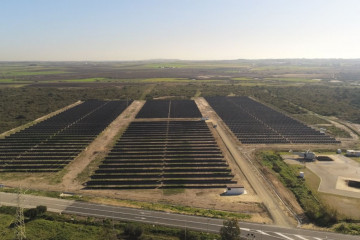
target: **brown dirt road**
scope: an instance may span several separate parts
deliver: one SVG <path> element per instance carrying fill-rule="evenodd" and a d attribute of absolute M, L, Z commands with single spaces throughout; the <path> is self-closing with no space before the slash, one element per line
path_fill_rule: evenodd
<path fill-rule="evenodd" d="M 253 165 L 251 165 L 247 158 L 244 154 L 240 152 L 235 141 L 229 135 L 222 125 L 221 120 L 204 98 L 197 98 L 195 100 L 201 112 L 206 116 L 210 118 L 214 125 L 217 125 L 216 129 L 225 144 L 241 170 L 252 187 L 258 195 L 263 202 L 273 219 L 275 224 L 287 227 L 291 227 L 296 225 L 296 221 L 291 217 L 283 203 L 279 199 L 268 186 L 264 179 L 258 175 L 261 174 L 255 170 Z"/>
<path fill-rule="evenodd" d="M 67 172 L 64 176 L 61 184 L 63 189 L 67 191 L 72 191 L 81 189 L 83 187 L 80 182 L 75 181 L 76 177 L 93 161 L 101 155 L 106 155 L 110 150 L 110 148 L 115 139 L 116 136 L 121 129 L 125 127 L 135 118 L 135 114 L 139 111 L 144 104 L 144 101 L 134 101 L 131 105 L 116 118 L 95 140 L 73 161 L 66 167 Z"/>

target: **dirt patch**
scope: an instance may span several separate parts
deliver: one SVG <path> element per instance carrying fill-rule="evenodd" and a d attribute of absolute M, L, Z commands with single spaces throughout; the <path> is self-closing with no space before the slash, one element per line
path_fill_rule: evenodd
<path fill-rule="evenodd" d="M 272 174 L 268 169 L 263 167 L 262 170 L 263 173 L 270 182 L 271 180 L 271 182 L 277 190 L 277 193 L 282 196 L 280 197 L 288 204 L 286 205 L 291 206 L 292 210 L 298 215 L 303 215 L 304 213 L 303 209 L 301 207 L 297 201 L 295 195 L 279 181 L 277 177 Z"/>
<path fill-rule="evenodd" d="M 321 194 L 321 199 L 327 203 L 330 208 L 336 209 L 338 213 L 342 219 L 349 219 L 360 220 L 360 213 L 359 209 L 360 203 L 360 199 L 358 198 L 350 198 L 337 195 L 329 194 Z"/>
<path fill-rule="evenodd" d="M 84 190 L 83 193 L 90 194 L 94 196 L 99 196 L 108 197 L 110 198 L 96 198 L 92 201 L 99 203 L 106 204 L 110 204 L 129 207 L 139 207 L 129 202 L 120 202 L 115 199 L 143 201 L 146 202 L 167 204 L 170 205 L 179 205 L 207 209 L 213 209 L 247 214 L 251 214 L 251 218 L 250 221 L 264 223 L 273 223 L 272 222 L 267 213 L 259 202 L 257 197 L 252 195 L 226 196 L 220 196 L 224 189 L 185 189 L 185 191 L 181 193 L 169 195 L 164 194 L 163 190 L 122 190 L 118 191 L 104 190 L 99 191 L 97 190 Z"/>

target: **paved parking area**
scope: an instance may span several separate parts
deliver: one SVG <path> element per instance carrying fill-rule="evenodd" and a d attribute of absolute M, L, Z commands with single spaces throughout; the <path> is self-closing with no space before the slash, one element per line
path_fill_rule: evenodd
<path fill-rule="evenodd" d="M 348 187 L 345 181 L 350 180 L 360 181 L 360 163 L 357 162 L 345 156 L 336 154 L 334 155 L 327 155 L 335 161 L 321 161 L 311 162 L 306 163 L 306 167 L 320 177 L 321 181 L 318 191 L 322 192 L 335 194 L 349 197 L 360 198 L 360 189 Z M 294 156 L 289 155 L 283 156 L 287 163 L 299 163 Z"/>

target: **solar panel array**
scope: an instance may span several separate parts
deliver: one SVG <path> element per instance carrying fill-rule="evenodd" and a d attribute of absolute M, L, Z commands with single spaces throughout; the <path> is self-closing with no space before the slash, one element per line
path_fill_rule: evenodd
<path fill-rule="evenodd" d="M 123 135 L 117 142 L 114 147 L 87 184 L 87 189 L 130 189 L 173 188 L 213 188 L 224 187 L 230 183 L 234 183 L 232 174 L 206 123 L 202 121 L 136 121 L 131 123 Z"/>
<path fill-rule="evenodd" d="M 197 106 L 193 100 L 148 100 L 139 112 L 135 118 L 201 118 L 202 116 Z"/>
<path fill-rule="evenodd" d="M 247 97 L 207 97 L 206 100 L 222 119 L 241 142 L 245 144 L 266 144 L 279 143 L 328 144 L 341 143 L 333 138 L 327 135 L 309 127 L 302 123 Z"/>
<path fill-rule="evenodd" d="M 127 106 L 127 101 L 104 101 L 90 100 L 58 114 L 39 123 L 9 136 L 4 139 L 0 139 L 0 171 L 17 172 L 51 172 L 58 171 L 71 161 L 91 143 Z"/>

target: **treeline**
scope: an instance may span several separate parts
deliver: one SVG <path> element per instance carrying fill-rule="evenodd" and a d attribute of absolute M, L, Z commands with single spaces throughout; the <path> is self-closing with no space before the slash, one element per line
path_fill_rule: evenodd
<path fill-rule="evenodd" d="M 201 90 L 203 96 L 225 96 L 231 94 L 235 95 L 252 96 L 261 101 L 270 104 L 291 114 L 295 114 L 304 113 L 303 107 L 304 108 L 319 114 L 327 116 L 334 116 L 356 123 L 360 123 L 360 88 L 336 87 L 317 86 L 281 87 L 258 86 L 248 87 L 233 85 L 225 85 L 217 86 L 205 85 Z"/>
<path fill-rule="evenodd" d="M 251 96 L 265 103 L 269 104 L 290 114 L 304 114 L 306 109 L 325 116 L 335 116 L 356 123 L 360 123 L 360 88 L 331 87 L 321 86 L 277 87 L 263 86 L 244 86 L 229 84 L 201 83 L 175 84 L 164 84 L 156 84 L 150 92 L 148 84 L 129 84 L 121 87 L 103 88 L 66 88 L 62 89 L 52 88 L 35 88 L 31 87 L 25 88 L 6 88 L 0 89 L 0 133 L 31 121 L 35 119 L 72 103 L 78 100 L 97 99 L 139 99 L 143 98 L 147 99 L 151 99 L 170 96 L 179 99 L 190 99 L 200 92 L 200 96 L 226 96 L 230 95 L 241 96 Z"/>

